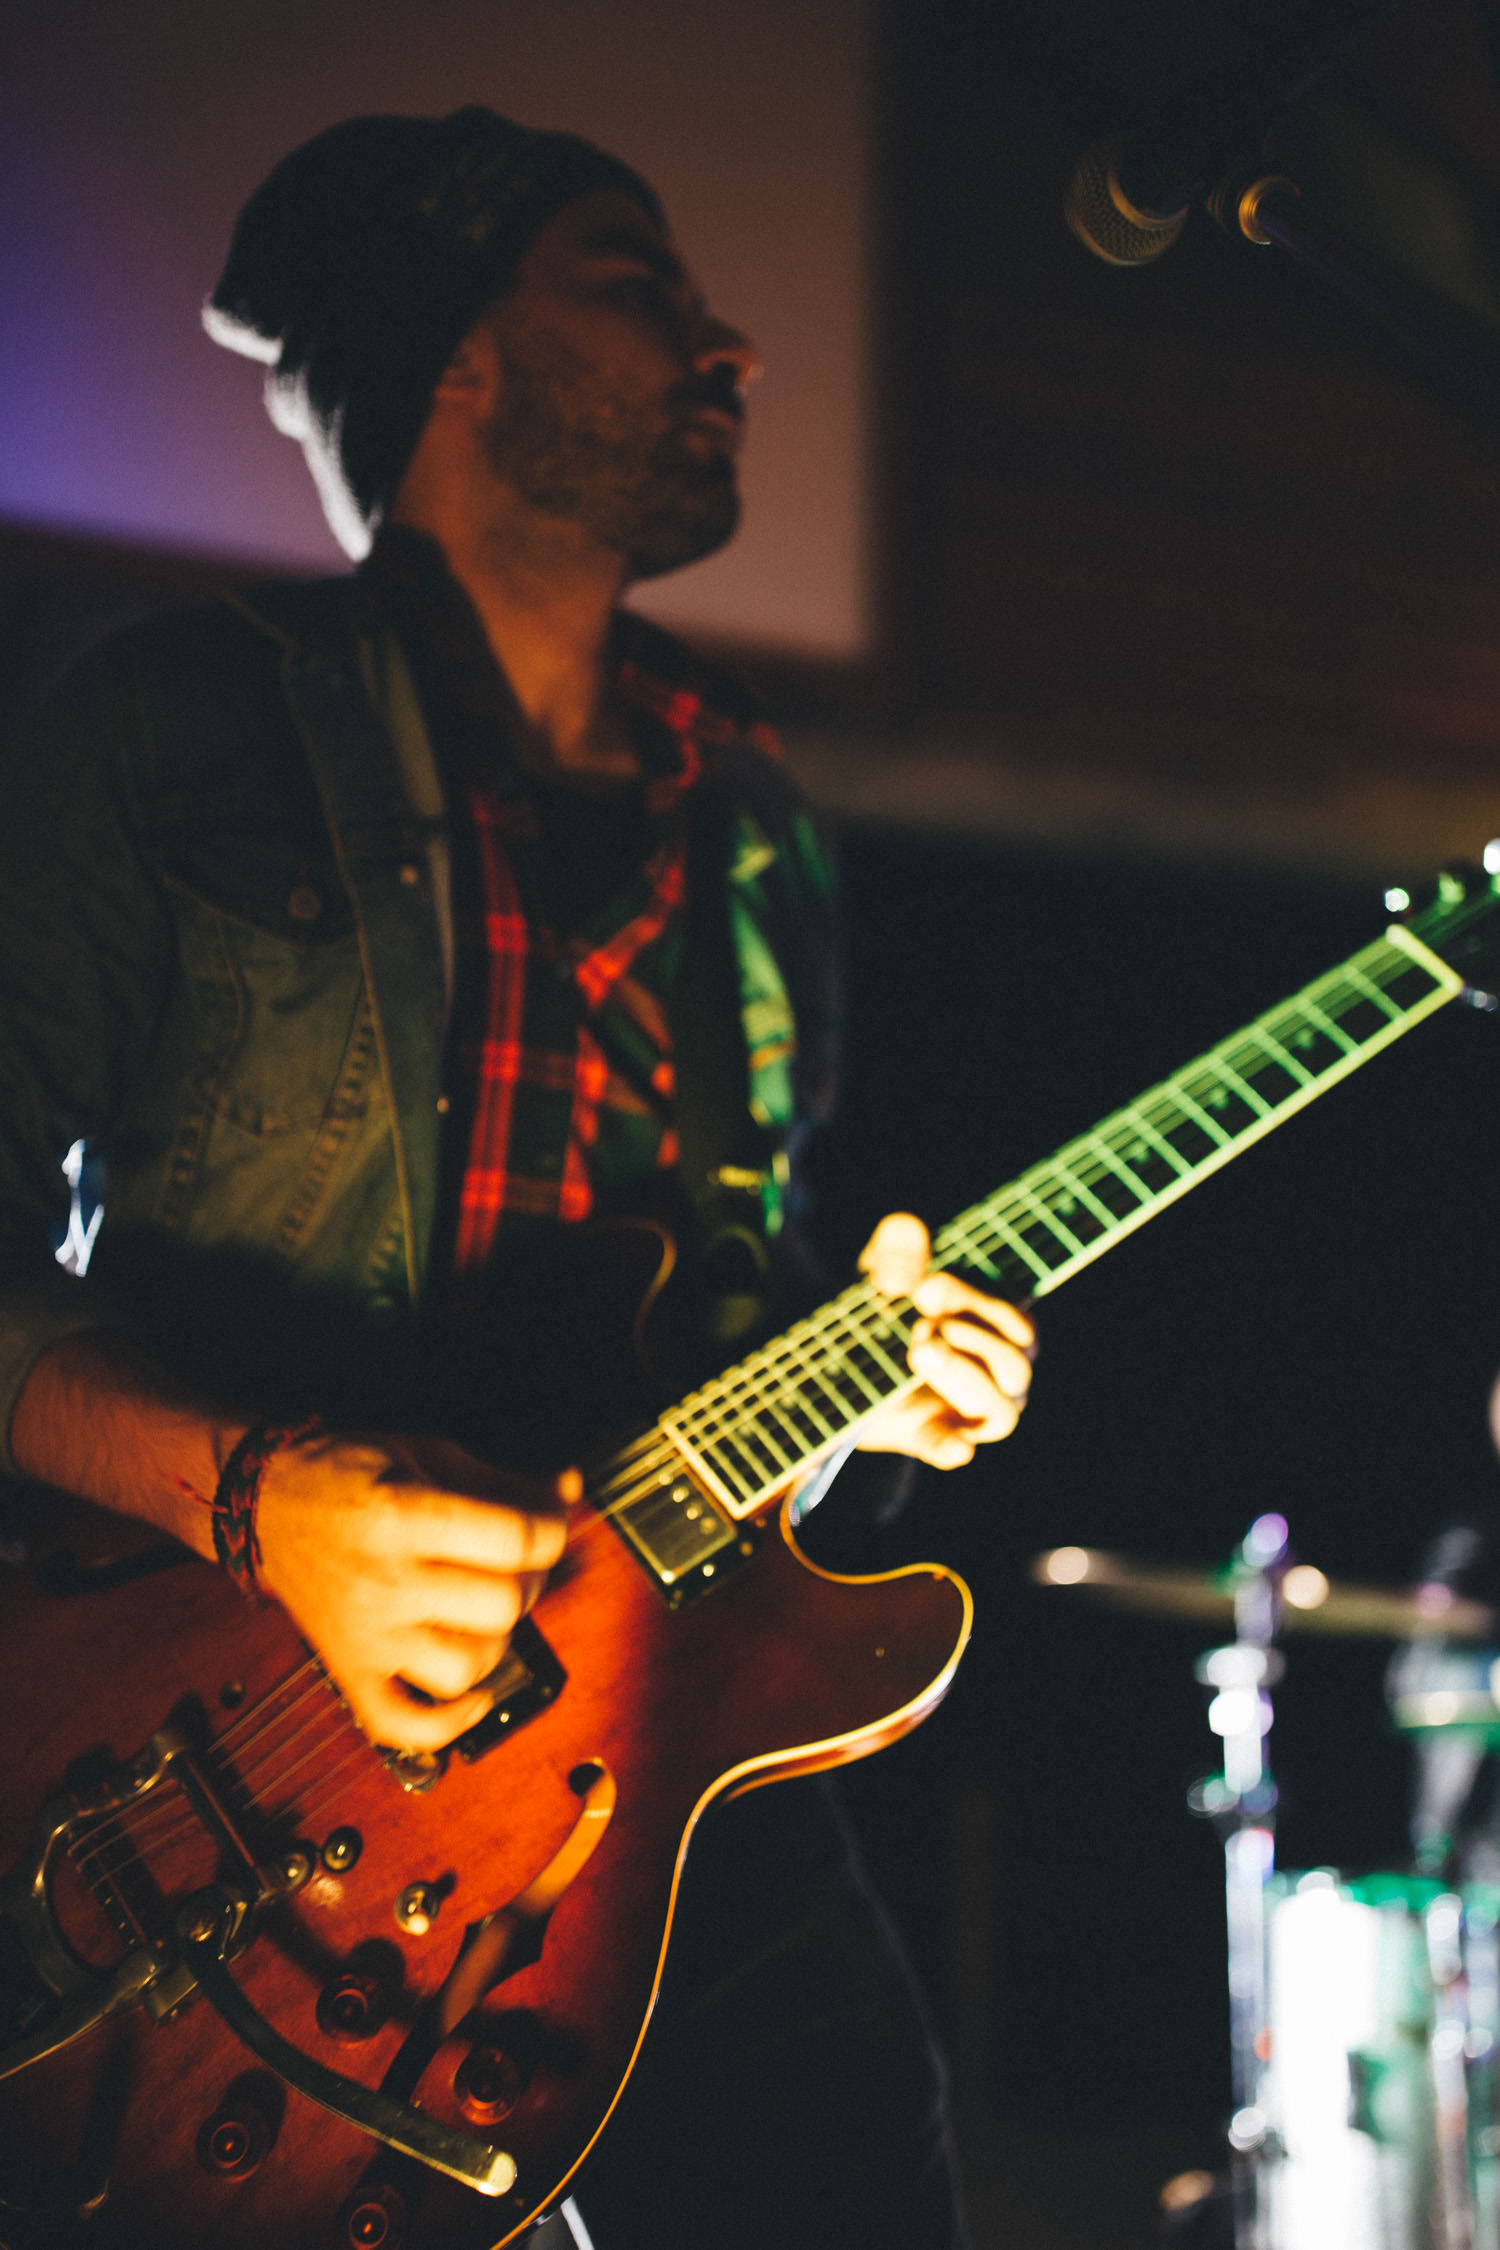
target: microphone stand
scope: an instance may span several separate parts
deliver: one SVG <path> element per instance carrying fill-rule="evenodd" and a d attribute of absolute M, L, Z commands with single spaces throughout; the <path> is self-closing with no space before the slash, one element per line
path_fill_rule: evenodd
<path fill-rule="evenodd" d="M 1421 360 L 1469 404 L 1489 418 L 1500 420 L 1500 330 L 1461 304 L 1339 232 L 1305 204 L 1295 183 L 1284 173 L 1258 173 L 1247 182 L 1243 172 L 1233 175 L 1207 198 L 1207 208 L 1225 230 L 1258 245 L 1274 244 L 1387 332 L 1399 345 Z"/>
<path fill-rule="evenodd" d="M 1274 1644 L 1281 1617 L 1280 1585 L 1288 1564 L 1288 1526 L 1281 1515 L 1268 1512 L 1252 1524 L 1232 1564 L 1236 1637 L 1232 1644 L 1204 1652 L 1195 1666 L 1198 1679 L 1217 1690 L 1208 1712 L 1209 1725 L 1223 1742 L 1224 1772 L 1198 1784 L 1188 1798 L 1192 1810 L 1213 1819 L 1224 1844 L 1233 2106 L 1229 2129 L 1235 2250 L 1269 2250 L 1267 2201 L 1261 2190 L 1261 2169 L 1280 2152 L 1273 2120 L 1262 2098 L 1269 2053 L 1265 1891 L 1274 1867 L 1274 1789 L 1263 1746 L 1273 1718 L 1269 1690 L 1280 1676 L 1283 1662 Z"/>

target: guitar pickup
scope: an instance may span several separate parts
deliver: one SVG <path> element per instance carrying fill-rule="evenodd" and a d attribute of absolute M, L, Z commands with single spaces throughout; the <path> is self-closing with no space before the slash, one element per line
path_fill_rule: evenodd
<path fill-rule="evenodd" d="M 473 1763 L 556 1699 L 566 1681 L 566 1671 L 530 1617 L 522 1617 L 514 1627 L 504 1658 L 485 1684 L 495 1699 L 489 1712 L 452 1745 L 464 1762 Z"/>
<path fill-rule="evenodd" d="M 753 1527 L 733 1521 L 701 1487 L 683 1474 L 653 1487 L 628 1503 L 615 1503 L 606 1510 L 608 1520 L 644 1564 L 673 1609 L 708 1591 L 720 1578 L 754 1552 L 757 1539 Z"/>
<path fill-rule="evenodd" d="M 521 1618 L 515 1626 L 501 1663 L 482 1685 L 490 1690 L 494 1701 L 485 1716 L 452 1743 L 437 1751 L 405 1751 L 382 1745 L 378 1754 L 391 1776 L 409 1793 L 426 1795 L 444 1778 L 454 1753 L 471 1765 L 556 1699 L 566 1681 L 566 1671 L 529 1616 Z"/>

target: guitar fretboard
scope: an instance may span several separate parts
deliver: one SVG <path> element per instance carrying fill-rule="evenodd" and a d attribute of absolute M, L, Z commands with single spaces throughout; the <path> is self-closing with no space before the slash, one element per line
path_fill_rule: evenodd
<path fill-rule="evenodd" d="M 933 1263 L 970 1271 L 1000 1294 L 1021 1302 L 1041 1297 L 1456 996 L 1465 980 L 1405 928 L 1399 926 L 951 1222 L 934 1239 Z M 735 1521 L 754 1516 L 812 1464 L 853 1442 L 867 1416 L 917 1382 L 907 1366 L 907 1347 L 918 1315 L 909 1299 L 889 1299 L 862 1281 L 665 1412 L 652 1431 L 614 1457 L 594 1496 L 613 1513 L 645 1505 L 690 1562 L 730 1544 Z M 710 1490 L 724 1513 L 700 1510 L 684 1468 Z"/>

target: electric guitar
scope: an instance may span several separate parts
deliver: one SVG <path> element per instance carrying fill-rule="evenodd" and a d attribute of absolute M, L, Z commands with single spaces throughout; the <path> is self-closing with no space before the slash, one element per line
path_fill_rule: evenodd
<path fill-rule="evenodd" d="M 860 1283 L 671 1407 L 591 1465 L 565 1557 L 514 1639 L 488 1716 L 440 1757 L 397 1756 L 368 1743 L 280 1609 L 252 1610 L 222 1574 L 142 1527 L 48 1494 L 0 1564 L 0 1671 L 5 1727 L 0 1877 L 0 2246 L 14 2250 L 87 2243 L 103 2250 L 483 2249 L 512 2241 L 562 2197 L 608 2119 L 647 2032 L 691 1834 L 710 1807 L 749 1788 L 865 1756 L 917 1726 L 946 1693 L 970 1633 L 969 1591 L 938 1565 L 849 1580 L 813 1568 L 796 1549 L 789 1493 L 905 1387 L 913 1307 Z M 1039 1298 L 1458 995 L 1495 1006 L 1466 975 L 1500 914 L 1495 882 L 1445 877 L 1438 901 L 954 1221 L 935 1238 L 934 1257 L 1017 1299 Z"/>

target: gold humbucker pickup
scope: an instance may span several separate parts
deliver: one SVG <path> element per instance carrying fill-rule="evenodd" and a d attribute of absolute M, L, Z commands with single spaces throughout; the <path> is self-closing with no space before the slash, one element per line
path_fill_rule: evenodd
<path fill-rule="evenodd" d="M 751 1527 L 734 1522 L 697 1483 L 682 1473 L 652 1486 L 640 1497 L 608 1509 L 608 1520 L 646 1566 L 672 1607 L 677 1607 L 709 1590 L 717 1580 L 755 1551 L 756 1537 Z"/>

